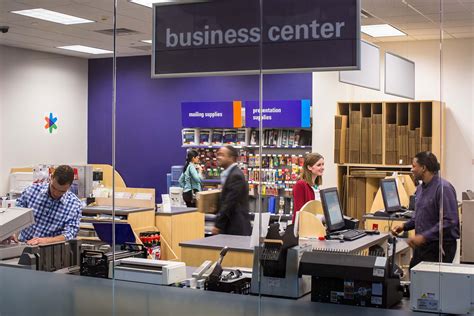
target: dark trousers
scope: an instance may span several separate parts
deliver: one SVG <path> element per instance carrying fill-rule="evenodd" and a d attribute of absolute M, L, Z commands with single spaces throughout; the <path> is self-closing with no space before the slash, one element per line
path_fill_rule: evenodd
<path fill-rule="evenodd" d="M 198 192 L 198 190 L 194 189 L 195 190 L 186 191 L 188 192 L 183 192 L 182 197 L 183 195 L 183 199 L 185 202 L 187 207 L 196 207 L 196 201 L 194 197 L 196 192 Z"/>
<path fill-rule="evenodd" d="M 419 263 L 423 261 L 434 262 L 440 262 L 440 245 L 439 241 L 433 241 L 425 244 L 415 249 L 410 264 L 410 269 L 415 266 Z M 456 240 L 444 240 L 443 243 L 443 247 L 444 253 L 442 257 L 442 262 L 448 263 L 452 262 L 456 253 L 457 245 Z"/>

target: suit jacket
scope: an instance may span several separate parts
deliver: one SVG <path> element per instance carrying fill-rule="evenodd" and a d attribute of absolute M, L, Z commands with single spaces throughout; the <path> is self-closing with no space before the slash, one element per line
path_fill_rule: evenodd
<path fill-rule="evenodd" d="M 214 225 L 220 230 L 222 234 L 241 235 L 247 236 L 251 234 L 251 228 L 249 210 L 249 199 L 248 195 L 249 191 L 248 185 L 244 175 L 238 166 L 233 166 L 222 188 L 219 211 Z"/>

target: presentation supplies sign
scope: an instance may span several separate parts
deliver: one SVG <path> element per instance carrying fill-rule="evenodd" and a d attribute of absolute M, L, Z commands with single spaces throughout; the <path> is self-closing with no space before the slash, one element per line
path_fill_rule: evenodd
<path fill-rule="evenodd" d="M 181 104 L 182 122 L 182 127 L 187 128 L 238 128 L 242 127 L 242 101 L 230 101 L 228 102 L 184 102 Z"/>
<path fill-rule="evenodd" d="M 160 5 L 153 4 L 153 32 L 152 77 L 173 77 L 238 74 L 257 74 L 261 70 L 265 73 L 275 73 L 328 70 L 354 70 L 360 68 L 360 0 L 262 0 L 262 16 L 260 12 L 260 0 L 222 0 L 180 4 Z"/>
<path fill-rule="evenodd" d="M 245 123 L 246 127 L 258 128 L 260 119 L 262 119 L 262 126 L 265 128 L 310 128 L 310 107 L 311 105 L 310 100 L 286 100 L 282 101 L 263 101 L 261 114 L 260 116 L 259 101 L 249 101 L 245 102 L 245 114 L 246 118 Z"/>

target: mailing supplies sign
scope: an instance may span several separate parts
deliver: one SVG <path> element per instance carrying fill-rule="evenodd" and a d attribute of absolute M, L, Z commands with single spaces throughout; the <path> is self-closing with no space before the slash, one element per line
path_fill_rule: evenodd
<path fill-rule="evenodd" d="M 199 127 L 206 128 L 238 128 L 242 127 L 242 118 L 241 101 L 233 101 L 228 102 L 184 102 L 181 104 L 182 120 L 182 127 L 189 128 Z"/>
<path fill-rule="evenodd" d="M 262 120 L 262 126 L 265 128 L 291 128 L 295 127 L 308 128 L 310 127 L 310 100 L 289 100 L 285 101 L 263 101 L 262 110 L 260 116 L 259 101 L 249 101 L 245 102 L 245 115 L 246 117 L 245 126 L 248 127 L 258 128 L 260 117 Z"/>
<path fill-rule="evenodd" d="M 343 70 L 360 69 L 360 0 L 263 0 L 262 22 L 260 19 L 260 0 L 220 0 L 184 4 L 162 5 L 154 5 L 152 73 L 153 77 L 168 77 L 238 73 L 243 74 L 258 73 L 261 67 L 264 73 L 298 71 L 331 70 Z M 260 44 L 262 53 L 260 60 Z"/>

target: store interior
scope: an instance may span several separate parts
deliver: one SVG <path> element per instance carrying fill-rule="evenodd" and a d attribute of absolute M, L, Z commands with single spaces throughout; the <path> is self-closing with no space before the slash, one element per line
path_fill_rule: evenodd
<path fill-rule="evenodd" d="M 169 6 L 197 7 L 213 1 L 171 1 L 155 4 L 131 0 L 4 0 L 0 2 L 0 180 L 1 211 L 13 207 L 23 191 L 34 182 L 48 183 L 59 165 L 72 165 L 76 176 L 71 189 L 83 202 L 78 238 L 64 241 L 56 249 L 37 246 L 23 263 L 5 250 L 11 244 L 0 243 L 0 281 L 9 287 L 0 286 L 0 314 L 25 314 L 28 310 L 15 295 L 26 292 L 38 305 L 38 310 L 49 314 L 82 313 L 130 314 L 136 306 L 138 314 L 178 313 L 247 315 L 328 314 L 360 312 L 367 313 L 470 313 L 474 297 L 452 294 L 453 279 L 443 280 L 440 264 L 419 277 L 408 269 L 414 250 L 408 241 L 411 231 L 393 239 L 391 231 L 413 217 L 399 215 L 382 218 L 387 201 L 380 182 L 384 178 L 394 179 L 401 209 L 415 212 L 415 194 L 418 184 L 413 173 L 413 157 L 420 152 L 433 152 L 441 166 L 437 176 L 453 185 L 459 215 L 459 235 L 452 268 L 461 271 L 452 278 L 474 275 L 474 249 L 469 243 L 474 223 L 474 124 L 474 1 L 466 0 L 342 0 L 337 5 L 356 4 L 360 25 L 356 38 L 360 46 L 358 70 L 315 68 L 265 72 L 261 67 L 250 73 L 238 73 L 157 75 L 154 68 L 159 51 L 154 51 L 154 12 Z M 217 153 L 225 144 L 234 146 L 239 156 L 235 159 L 246 181 L 252 236 L 215 235 L 223 173 Z M 295 220 L 294 186 L 304 175 L 304 161 L 307 153 L 320 153 L 324 162 L 323 198 L 306 205 Z M 202 192 L 195 206 L 186 207 L 179 182 L 188 151 L 196 149 L 202 171 Z M 332 222 L 327 218 L 333 204 L 346 216 L 346 228 L 364 230 L 364 238 L 328 245 Z M 87 20 L 72 23 L 52 22 L 21 11 L 40 8 Z M 366 280 L 372 296 L 361 295 L 356 275 L 370 274 L 382 266 L 382 281 Z M 246 281 L 244 289 L 223 289 L 223 274 L 230 278 L 239 272 Z M 367 27 L 380 24 L 392 25 L 399 35 L 370 35 Z M 334 284 L 322 284 L 325 269 L 341 277 L 342 290 L 328 291 Z M 224 119 L 192 118 L 193 113 L 211 111 L 223 110 Z M 120 248 L 119 234 L 128 235 L 139 248 Z M 284 249 L 285 257 L 271 267 L 271 249 Z M 441 223 L 450 209 L 442 203 L 433 212 Z M 213 263 L 221 261 L 220 282 L 212 283 Z M 79 45 L 104 50 L 91 53 L 72 50 L 68 45 Z M 106 260 L 107 271 L 97 272 L 97 254 Z M 0 217 L 0 237 L 6 236 L 8 222 Z M 53 298 L 66 292 L 63 304 L 52 307 Z M 264 63 L 261 44 L 256 65 Z M 445 231 L 437 230 L 441 250 Z M 350 293 L 367 297 L 367 301 L 352 299 Z M 191 12 L 182 25 L 194 24 Z M 335 188 L 337 200 L 330 201 L 331 187 Z M 474 293 L 474 283 L 466 285 L 466 292 Z M 373 283 L 384 284 L 377 295 Z M 47 284 L 52 284 L 44 294 L 37 293 Z M 139 266 L 143 273 L 128 272 Z M 268 1 L 254 1 L 257 8 Z M 32 280 L 28 286 L 21 282 L 23 278 Z M 217 15 L 212 23 L 224 23 Z M 152 258 L 163 262 L 153 267 Z M 283 111 L 281 118 L 271 108 Z"/>

